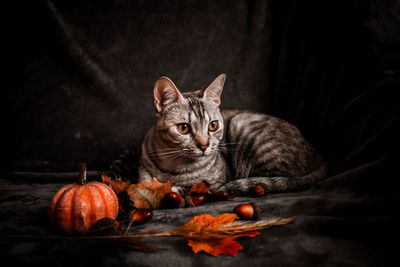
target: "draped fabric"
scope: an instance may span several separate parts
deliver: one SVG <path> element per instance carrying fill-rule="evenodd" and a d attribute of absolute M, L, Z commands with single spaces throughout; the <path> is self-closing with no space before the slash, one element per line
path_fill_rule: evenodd
<path fill-rule="evenodd" d="M 157 265 L 157 258 L 168 257 L 171 264 L 185 265 L 189 258 L 192 264 L 228 264 L 282 265 L 341 264 L 358 266 L 387 264 L 393 251 L 386 243 L 386 238 L 394 238 L 398 233 L 394 223 L 399 216 L 397 187 L 399 138 L 400 38 L 400 1 L 256 1 L 130 1 L 126 0 L 68 1 L 47 0 L 4 4 L 2 11 L 3 45 L 3 77 L 0 82 L 3 129 L 1 134 L 3 158 L 1 168 L 0 215 L 8 219 L 1 223 L 1 232 L 51 231 L 44 215 L 46 203 L 15 209 L 10 208 L 25 200 L 35 197 L 49 200 L 57 186 L 70 180 L 68 173 L 76 170 L 76 164 L 84 160 L 92 171 L 104 171 L 126 149 L 139 150 L 144 135 L 154 122 L 153 85 L 160 76 L 169 76 L 181 91 L 188 91 L 203 88 L 222 72 L 228 74 L 220 107 L 256 110 L 282 118 L 296 125 L 310 143 L 320 150 L 330 165 L 329 178 L 305 192 L 268 196 L 256 200 L 268 211 L 263 216 L 297 216 L 293 225 L 263 231 L 259 241 L 249 239 L 244 241 L 245 250 L 235 259 L 217 258 L 195 255 L 180 242 L 159 241 L 170 249 L 157 255 L 148 264 L 143 260 L 150 255 L 124 250 L 100 256 L 83 245 L 77 246 L 74 242 L 58 244 L 77 253 L 81 250 L 99 257 L 99 261 L 143 265 Z M 36 262 L 39 248 L 50 249 L 51 243 L 37 241 L 30 247 L 25 241 L 3 240 L 1 244 L 8 259 L 14 259 L 21 254 L 17 261 Z M 211 212 L 209 204 L 195 209 L 191 208 L 175 211 L 182 224 L 196 214 Z M 159 217 L 148 224 L 147 228 L 177 224 L 161 211 Z M 213 211 L 229 212 L 234 203 L 211 204 Z M 48 262 L 67 255 L 60 252 L 49 256 Z M 33 184 L 38 192 L 30 192 L 28 185 Z M 30 222 L 36 222 L 37 228 L 25 226 Z M 26 217 L 23 221 L 14 220 L 16 215 Z"/>

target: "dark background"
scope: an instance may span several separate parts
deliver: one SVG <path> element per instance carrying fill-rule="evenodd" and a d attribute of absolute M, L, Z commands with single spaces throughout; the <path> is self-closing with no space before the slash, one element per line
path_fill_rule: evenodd
<path fill-rule="evenodd" d="M 2 150 L 7 159 L 0 168 L 7 171 L 70 171 L 76 169 L 76 163 L 82 161 L 88 162 L 89 169 L 103 170 L 127 148 L 140 148 L 143 137 L 154 122 L 154 113 L 152 89 L 157 78 L 163 75 L 170 77 L 183 92 L 205 87 L 221 72 L 228 76 L 222 98 L 222 108 L 251 109 L 280 117 L 298 126 L 309 141 L 320 149 L 331 165 L 334 173 L 380 158 L 397 150 L 399 132 L 396 128 L 399 113 L 397 96 L 400 60 L 400 30 L 399 1 L 161 1 L 61 1 L 53 0 L 8 4 L 2 9 L 3 43 L 7 47 L 1 51 L 5 69 L 1 80 L 3 128 L 1 132 Z"/>
<path fill-rule="evenodd" d="M 400 1 L 379 0 L 361 1 L 355 0 L 297 1 L 293 0 L 243 1 L 151 1 L 107 0 L 100 1 L 11 1 L 3 4 L 0 12 L 2 40 L 1 58 L 2 70 L 0 103 L 2 124 L 0 134 L 2 158 L 0 168 L 0 256 L 2 265 L 81 266 L 152 266 L 156 265 L 175 266 L 393 266 L 392 260 L 398 261 L 397 243 L 399 239 L 400 199 L 398 180 L 400 64 Z M 257 198 L 246 196 L 190 208 L 172 210 L 155 210 L 153 220 L 141 226 L 135 226 L 134 231 L 178 227 L 199 214 L 209 213 L 214 216 L 231 210 L 239 203 L 256 201 L 264 211 L 262 218 L 296 216 L 292 224 L 260 231 L 261 236 L 239 240 L 244 247 L 237 257 L 222 256 L 215 258 L 203 253 L 194 255 L 183 239 L 164 239 L 148 240 L 152 245 L 168 249 L 151 255 L 112 244 L 71 239 L 63 240 L 63 235 L 49 225 L 48 206 L 54 194 L 64 185 L 75 181 L 78 162 L 85 161 L 91 171 L 110 171 L 109 165 L 118 166 L 134 177 L 141 143 L 145 134 L 154 122 L 153 85 L 160 76 L 167 75 L 183 92 L 205 87 L 222 72 L 228 75 L 222 98 L 222 108 L 251 109 L 280 117 L 298 126 L 306 139 L 321 151 L 330 166 L 330 174 L 325 180 L 302 192 L 269 195 Z M 20 235 L 61 235 L 59 240 L 24 238 Z M 92 172 L 91 179 L 100 177 L 98 172 Z"/>

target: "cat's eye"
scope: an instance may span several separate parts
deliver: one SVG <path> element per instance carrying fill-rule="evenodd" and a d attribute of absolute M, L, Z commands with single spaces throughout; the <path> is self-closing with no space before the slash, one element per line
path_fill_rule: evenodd
<path fill-rule="evenodd" d="M 218 130 L 219 126 L 219 125 L 218 121 L 213 121 L 209 123 L 208 129 L 213 132 L 214 131 Z"/>
<path fill-rule="evenodd" d="M 183 134 L 186 134 L 190 132 L 190 125 L 186 123 L 180 123 L 182 124 L 178 124 L 177 127 L 178 131 Z"/>

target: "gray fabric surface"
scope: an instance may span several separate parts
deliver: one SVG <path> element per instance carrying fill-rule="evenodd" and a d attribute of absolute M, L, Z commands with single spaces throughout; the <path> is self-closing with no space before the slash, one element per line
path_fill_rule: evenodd
<path fill-rule="evenodd" d="M 368 188 L 379 167 L 392 163 L 390 159 L 384 159 L 330 178 L 308 190 L 303 192 L 271 195 L 257 198 L 249 197 L 238 197 L 231 200 L 209 203 L 198 207 L 155 211 L 153 219 L 148 223 L 134 227 L 131 233 L 154 229 L 170 229 L 181 225 L 197 215 L 208 213 L 214 216 L 230 211 L 239 203 L 256 201 L 264 211 L 262 218 L 281 217 L 295 217 L 294 221 L 286 225 L 261 230 L 259 236 L 252 238 L 245 237 L 237 239 L 243 246 L 237 257 L 225 256 L 214 257 L 204 253 L 194 254 L 185 239 L 177 237 L 158 237 L 142 239 L 149 245 L 166 249 L 158 252 L 141 252 L 103 241 L 95 240 L 58 240 L 1 238 L 0 256 L 7 267 L 16 264 L 36 264 L 58 266 L 193 266 L 375 266 L 389 265 L 395 256 L 392 252 L 395 248 L 388 241 L 399 236 L 395 221 L 399 219 L 397 203 L 400 197 L 395 194 L 391 195 L 371 194 Z M 12 182 L 0 178 L 0 234 L 60 235 L 50 224 L 48 217 L 48 207 L 53 195 L 64 183 L 30 183 Z"/>

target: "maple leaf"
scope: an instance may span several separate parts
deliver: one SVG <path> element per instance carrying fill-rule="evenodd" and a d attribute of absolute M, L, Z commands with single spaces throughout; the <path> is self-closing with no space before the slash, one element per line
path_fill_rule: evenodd
<path fill-rule="evenodd" d="M 154 176 L 152 182 L 143 181 L 136 184 L 132 184 L 126 189 L 127 193 L 132 201 L 134 202 L 134 206 L 139 209 L 155 209 L 160 206 L 163 199 L 167 194 L 171 192 L 171 180 L 166 183 L 160 183 Z"/>
<path fill-rule="evenodd" d="M 199 216 L 195 216 L 192 220 L 182 226 L 171 231 L 171 234 L 180 235 L 188 238 L 188 244 L 196 254 L 200 251 L 204 251 L 209 254 L 214 256 L 223 255 L 227 255 L 236 256 L 239 250 L 244 248 L 234 239 L 244 236 L 253 237 L 260 234 L 256 231 L 252 231 L 216 238 L 213 232 L 215 230 L 222 226 L 229 225 L 236 219 L 238 218 L 236 214 L 232 213 L 225 213 L 215 217 L 208 214 L 204 214 Z"/>
<path fill-rule="evenodd" d="M 102 182 L 106 184 L 111 186 L 117 195 L 118 195 L 122 192 L 127 190 L 127 188 L 132 184 L 128 181 L 125 182 L 119 179 L 112 179 L 108 176 L 106 174 L 102 173 L 101 175 L 102 179 Z"/>
<path fill-rule="evenodd" d="M 209 254 L 214 256 L 223 255 L 237 256 L 238 251 L 243 249 L 243 246 L 234 239 L 243 236 L 253 237 L 260 234 L 256 231 L 252 231 L 244 234 L 237 235 L 230 237 L 222 239 L 188 239 L 188 244 L 196 255 L 199 251 L 204 251 Z"/>

